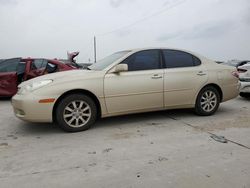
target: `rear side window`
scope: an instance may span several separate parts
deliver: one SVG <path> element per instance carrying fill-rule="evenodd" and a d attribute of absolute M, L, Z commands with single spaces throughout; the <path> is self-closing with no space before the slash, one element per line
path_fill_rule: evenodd
<path fill-rule="evenodd" d="M 0 62 L 0 72 L 15 72 L 17 71 L 17 67 L 20 61 L 20 58 L 15 58 L 17 59 L 10 59 Z"/>
<path fill-rule="evenodd" d="M 48 62 L 47 66 L 46 67 L 47 72 L 50 73 L 56 72 L 58 70 L 58 66 L 52 63 Z"/>
<path fill-rule="evenodd" d="M 122 64 L 127 64 L 128 66 L 128 71 L 133 71 L 146 70 L 159 69 L 160 67 L 160 59 L 159 50 L 147 50 L 139 52 L 138 52 L 132 55 L 122 62 Z"/>
<path fill-rule="evenodd" d="M 199 60 L 197 57 L 193 56 L 194 66 L 202 65 L 201 64 L 200 58 Z"/>
<path fill-rule="evenodd" d="M 31 66 L 31 70 L 35 70 L 39 69 L 46 68 L 48 62 L 46 61 L 48 60 L 40 59 L 36 59 L 32 62 Z"/>
<path fill-rule="evenodd" d="M 174 50 L 163 50 L 163 54 L 165 62 L 166 68 L 173 68 L 184 67 L 188 67 L 197 66 L 201 64 L 201 61 L 196 57 L 188 53 L 180 51 Z"/>

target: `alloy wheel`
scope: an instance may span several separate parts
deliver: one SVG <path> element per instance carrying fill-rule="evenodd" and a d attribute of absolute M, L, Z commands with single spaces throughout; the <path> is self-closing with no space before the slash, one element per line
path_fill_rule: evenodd
<path fill-rule="evenodd" d="M 210 90 L 208 90 L 204 92 L 201 98 L 200 104 L 202 109 L 206 112 L 210 112 L 214 110 L 216 107 L 218 101 L 217 96 L 218 95 L 214 94 L 216 93 Z"/>
<path fill-rule="evenodd" d="M 87 124 L 91 117 L 91 109 L 89 104 L 84 101 L 78 100 L 74 100 L 76 101 L 71 101 L 65 108 L 63 114 L 64 121 L 68 124 L 68 126 L 75 128 L 78 128 L 83 126 Z"/>

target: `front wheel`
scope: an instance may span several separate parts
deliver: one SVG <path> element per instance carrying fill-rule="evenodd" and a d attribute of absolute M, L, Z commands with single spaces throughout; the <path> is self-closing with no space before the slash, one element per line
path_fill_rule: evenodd
<path fill-rule="evenodd" d="M 219 106 L 220 102 L 220 97 L 219 93 L 217 89 L 211 86 L 206 86 L 208 87 L 203 88 L 199 93 L 196 100 L 195 109 L 196 114 L 203 116 L 208 116 L 214 114 L 217 110 Z"/>
<path fill-rule="evenodd" d="M 59 103 L 56 110 L 56 117 L 58 125 L 64 130 L 70 132 L 74 132 L 83 131 L 89 129 L 92 124 L 96 121 L 97 113 L 97 109 L 95 104 L 93 100 L 89 97 L 85 95 L 77 94 L 71 94 L 62 99 Z"/>

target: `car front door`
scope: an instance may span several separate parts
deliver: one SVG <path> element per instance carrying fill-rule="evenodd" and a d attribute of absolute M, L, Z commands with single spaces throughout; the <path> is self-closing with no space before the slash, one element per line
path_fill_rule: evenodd
<path fill-rule="evenodd" d="M 0 96 L 11 96 L 17 93 L 17 85 L 18 84 L 17 79 L 17 67 L 20 61 L 20 58 L 16 58 L 12 59 L 9 59 L 2 62 L 1 61 L 0 68 Z"/>
<path fill-rule="evenodd" d="M 166 108 L 168 107 L 183 106 L 192 104 L 192 101 L 195 99 L 197 92 L 200 88 L 203 85 L 207 82 L 208 78 L 207 72 L 204 66 L 198 58 L 188 53 L 180 51 L 174 50 L 163 50 L 163 56 L 166 68 L 164 74 L 164 104 Z"/>
<path fill-rule="evenodd" d="M 106 73 L 104 80 L 104 92 L 107 109 L 109 113 L 120 113 L 137 111 L 141 111 L 151 109 L 158 109 L 163 108 L 163 74 L 164 72 L 162 68 L 160 54 L 160 50 L 146 50 L 135 53 L 122 62 L 121 64 L 128 64 L 128 72 L 112 73 Z"/>
<path fill-rule="evenodd" d="M 28 79 L 26 80 L 30 79 L 43 75 L 45 73 L 48 62 L 47 60 L 43 59 L 35 59 L 31 62 L 30 66 L 30 70 L 28 71 L 26 79 Z"/>

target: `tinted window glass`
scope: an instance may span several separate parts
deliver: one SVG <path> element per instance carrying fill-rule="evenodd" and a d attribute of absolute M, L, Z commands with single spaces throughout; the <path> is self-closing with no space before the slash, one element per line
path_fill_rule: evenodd
<path fill-rule="evenodd" d="M 27 62 L 20 62 L 17 67 L 17 73 L 18 75 L 21 74 L 25 73 L 26 63 Z"/>
<path fill-rule="evenodd" d="M 193 56 L 194 63 L 194 67 L 195 66 L 201 65 L 201 63 L 200 59 L 196 58 L 198 57 Z"/>
<path fill-rule="evenodd" d="M 200 60 L 192 55 L 188 53 L 180 51 L 172 50 L 164 50 L 163 53 L 165 61 L 166 67 L 169 68 L 185 67 L 189 67 L 199 65 L 201 64 Z"/>
<path fill-rule="evenodd" d="M 142 51 L 132 55 L 124 61 L 123 60 L 122 64 L 127 64 L 128 66 L 128 70 L 131 71 L 145 70 L 158 69 L 160 68 L 159 53 L 159 51 L 157 50 L 149 50 L 145 51 Z"/>
<path fill-rule="evenodd" d="M 1 62 L 0 65 L 0 72 L 15 72 L 17 71 L 17 67 L 20 61 L 20 59 L 18 58 L 16 59 L 9 59 Z"/>
<path fill-rule="evenodd" d="M 39 69 L 46 68 L 47 64 L 47 60 L 41 59 L 36 59 L 32 62 L 31 67 L 31 69 L 34 70 Z"/>
<path fill-rule="evenodd" d="M 57 71 L 57 65 L 56 65 L 52 63 L 48 63 L 46 69 L 47 73 L 52 73 Z"/>

